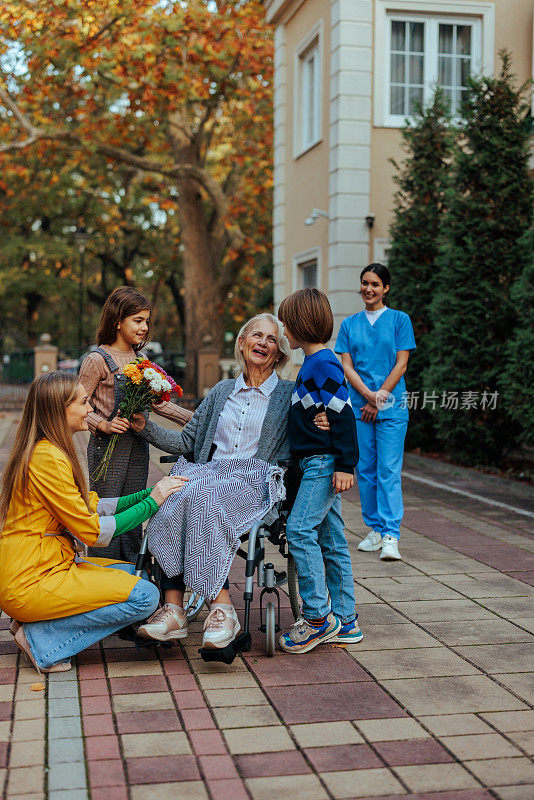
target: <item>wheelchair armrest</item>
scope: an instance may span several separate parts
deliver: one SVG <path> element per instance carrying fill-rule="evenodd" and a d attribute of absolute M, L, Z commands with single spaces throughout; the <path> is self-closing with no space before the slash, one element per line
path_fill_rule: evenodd
<path fill-rule="evenodd" d="M 167 455 L 163 456 L 160 456 L 160 463 L 175 463 L 178 457 L 177 455 Z"/>

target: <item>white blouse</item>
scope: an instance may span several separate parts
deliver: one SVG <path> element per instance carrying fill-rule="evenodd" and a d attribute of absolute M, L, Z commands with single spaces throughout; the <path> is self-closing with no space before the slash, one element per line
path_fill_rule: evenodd
<path fill-rule="evenodd" d="M 219 418 L 213 442 L 216 448 L 212 459 L 247 458 L 253 457 L 257 451 L 261 431 L 271 395 L 278 382 L 278 375 L 274 372 L 258 387 L 250 387 L 246 384 L 243 373 L 238 376 L 234 389 L 225 404 Z"/>

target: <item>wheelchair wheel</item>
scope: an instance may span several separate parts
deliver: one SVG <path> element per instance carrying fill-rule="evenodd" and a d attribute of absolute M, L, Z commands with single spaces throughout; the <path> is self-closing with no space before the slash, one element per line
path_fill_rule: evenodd
<path fill-rule="evenodd" d="M 273 601 L 267 601 L 265 609 L 265 622 L 266 644 L 266 655 L 270 657 L 274 656 L 276 648 L 276 620 L 275 605 Z"/>
<path fill-rule="evenodd" d="M 294 619 L 297 620 L 301 613 L 300 608 L 300 598 L 298 590 L 298 578 L 296 566 L 294 559 L 289 552 L 287 562 L 288 590 L 291 608 Z"/>
<path fill-rule="evenodd" d="M 206 598 L 196 592 L 190 592 L 184 602 L 184 607 L 188 622 L 192 622 L 198 617 L 203 607 L 206 602 Z"/>

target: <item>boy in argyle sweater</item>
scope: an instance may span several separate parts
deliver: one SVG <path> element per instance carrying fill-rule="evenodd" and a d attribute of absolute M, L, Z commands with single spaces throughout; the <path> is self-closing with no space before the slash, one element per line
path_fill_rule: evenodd
<path fill-rule="evenodd" d="M 291 294 L 282 303 L 277 313 L 285 328 L 285 334 L 292 349 L 303 348 L 305 358 L 296 380 L 289 417 L 289 438 L 292 452 L 299 460 L 302 478 L 297 497 L 288 520 L 286 533 L 289 549 L 297 566 L 303 618 L 298 620 L 290 631 L 280 637 L 279 642 L 284 652 L 305 653 L 324 641 L 350 643 L 359 642 L 364 637 L 357 623 L 351 561 L 341 511 L 341 494 L 354 485 L 354 469 L 358 459 L 355 419 L 342 366 L 332 352 L 325 345 L 331 338 L 333 330 L 333 316 L 327 296 L 315 288 L 309 287 Z M 319 411 L 326 411 L 330 429 L 326 432 L 313 425 L 313 418 Z"/>

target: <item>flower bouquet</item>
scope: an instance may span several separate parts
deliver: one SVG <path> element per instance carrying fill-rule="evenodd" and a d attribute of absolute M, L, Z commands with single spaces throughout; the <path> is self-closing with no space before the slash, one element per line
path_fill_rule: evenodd
<path fill-rule="evenodd" d="M 129 420 L 133 414 L 142 412 L 154 403 L 168 402 L 173 394 L 180 398 L 183 393 L 182 389 L 162 368 L 145 357 L 141 356 L 124 366 L 125 382 L 122 401 L 119 406 L 118 414 L 122 417 Z M 93 473 L 92 477 L 95 482 L 105 478 L 118 439 L 122 434 L 119 433 L 112 435 L 101 462 Z"/>

